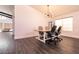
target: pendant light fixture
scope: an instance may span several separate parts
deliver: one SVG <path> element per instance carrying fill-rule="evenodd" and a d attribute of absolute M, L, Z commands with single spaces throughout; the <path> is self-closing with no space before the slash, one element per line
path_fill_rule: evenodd
<path fill-rule="evenodd" d="M 50 5 L 47 5 L 47 14 L 46 14 L 48 18 L 52 18 L 52 11 L 51 13 L 52 10 Z"/>

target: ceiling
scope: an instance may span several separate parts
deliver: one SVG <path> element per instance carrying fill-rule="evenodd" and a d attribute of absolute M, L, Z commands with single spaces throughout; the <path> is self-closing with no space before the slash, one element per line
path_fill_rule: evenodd
<path fill-rule="evenodd" d="M 71 13 L 74 12 L 79 11 L 79 5 L 50 5 L 51 10 L 50 8 L 51 11 L 49 12 L 51 12 L 53 16 L 59 16 L 65 14 Z M 32 5 L 30 6 L 41 12 L 44 14 L 47 13 L 47 9 L 48 11 L 47 6 L 48 5 Z"/>
<path fill-rule="evenodd" d="M 10 14 L 11 15 L 15 14 L 14 13 L 14 5 L 0 5 L 0 11 L 6 13 Z"/>

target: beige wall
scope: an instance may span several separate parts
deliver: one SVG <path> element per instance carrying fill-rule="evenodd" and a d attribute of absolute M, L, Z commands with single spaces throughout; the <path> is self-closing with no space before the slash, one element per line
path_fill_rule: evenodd
<path fill-rule="evenodd" d="M 56 19 L 58 19 L 66 17 L 71 17 L 72 15 L 73 19 L 73 31 L 72 32 L 66 31 L 62 31 L 62 35 L 72 37 L 79 38 L 79 12 L 76 12 L 72 13 L 60 16 L 56 17 Z"/>
<path fill-rule="evenodd" d="M 41 14 L 42 13 L 33 8 L 29 6 L 25 6 L 17 5 L 19 6 L 15 6 L 15 39 L 23 38 L 27 37 L 36 36 L 36 32 L 33 30 L 37 29 L 38 26 L 44 26 L 48 25 L 48 18 Z"/>

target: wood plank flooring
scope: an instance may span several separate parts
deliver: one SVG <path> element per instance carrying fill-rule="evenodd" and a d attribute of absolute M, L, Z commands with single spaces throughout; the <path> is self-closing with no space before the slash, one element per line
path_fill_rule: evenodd
<path fill-rule="evenodd" d="M 56 45 L 50 44 L 45 44 L 36 39 L 35 38 L 35 37 L 30 38 L 20 39 L 14 40 L 14 39 L 11 33 L 9 32 L 3 32 L 1 33 L 0 34 L 0 54 L 79 54 L 79 39 L 70 38 L 66 37 L 60 37 L 64 40 L 60 42 L 59 43 L 59 44 L 55 46 Z"/>
<path fill-rule="evenodd" d="M 57 45 L 56 46 L 52 44 L 47 45 L 49 44 L 45 44 L 36 39 L 35 38 L 35 37 L 32 38 L 18 39 L 16 41 L 16 53 L 19 54 L 79 54 L 79 39 L 70 38 L 66 37 L 60 37 L 64 40 L 62 41 Z"/>

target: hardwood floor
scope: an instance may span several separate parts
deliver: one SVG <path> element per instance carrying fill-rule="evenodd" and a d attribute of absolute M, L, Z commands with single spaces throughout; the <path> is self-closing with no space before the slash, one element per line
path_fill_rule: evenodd
<path fill-rule="evenodd" d="M 15 42 L 12 35 L 12 32 L 0 32 L 0 54 L 12 54 L 16 53 Z"/>
<path fill-rule="evenodd" d="M 59 44 L 55 46 L 56 45 L 51 44 L 47 45 L 49 44 L 45 44 L 36 39 L 35 38 L 35 37 L 31 38 L 19 39 L 16 40 L 16 53 L 19 54 L 78 54 L 79 52 L 79 39 L 70 38 L 66 37 L 60 37 L 64 40 L 60 42 L 59 43 Z"/>
<path fill-rule="evenodd" d="M 79 54 L 79 39 L 70 38 L 66 37 L 60 37 L 64 40 L 60 42 L 59 43 L 59 44 L 55 46 L 54 44 L 45 44 L 36 39 L 35 38 L 35 37 L 30 38 L 20 39 L 14 40 L 12 35 L 8 32 L 2 32 L 4 33 L 0 33 L 0 54 Z"/>

